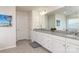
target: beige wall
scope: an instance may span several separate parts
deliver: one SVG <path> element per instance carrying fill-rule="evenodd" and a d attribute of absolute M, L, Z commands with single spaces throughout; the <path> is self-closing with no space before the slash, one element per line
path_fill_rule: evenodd
<path fill-rule="evenodd" d="M 30 39 L 30 35 L 31 27 L 31 12 L 26 11 L 28 12 L 21 11 L 17 11 L 17 40 L 28 39 Z"/>
<path fill-rule="evenodd" d="M 2 6 L 4 7 L 0 7 L 0 14 L 7 15 L 11 15 L 12 17 L 12 26 L 10 27 L 0 27 L 0 50 L 3 49 L 14 47 L 16 46 L 16 8 L 13 6 L 9 7 L 11 6 Z"/>

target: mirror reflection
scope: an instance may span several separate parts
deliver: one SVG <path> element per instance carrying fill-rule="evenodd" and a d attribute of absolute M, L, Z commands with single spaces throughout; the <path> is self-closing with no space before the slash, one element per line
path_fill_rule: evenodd
<path fill-rule="evenodd" d="M 67 31 L 75 32 L 75 31 L 79 32 L 79 7 L 73 6 L 69 6 L 67 7 L 68 6 L 61 8 L 55 11 L 51 12 L 47 14 L 46 13 L 48 24 L 47 22 L 48 26 L 48 30 L 54 30 Z"/>

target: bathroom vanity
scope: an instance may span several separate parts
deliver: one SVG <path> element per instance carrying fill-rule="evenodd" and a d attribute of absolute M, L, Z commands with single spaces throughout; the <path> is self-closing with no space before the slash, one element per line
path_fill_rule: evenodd
<path fill-rule="evenodd" d="M 32 41 L 34 41 L 38 43 L 45 48 L 51 52 L 56 53 L 79 53 L 79 40 L 78 35 L 74 36 L 76 35 L 72 35 L 68 33 L 67 33 L 64 31 L 52 31 L 54 32 L 47 30 L 35 29 L 37 30 L 33 30 L 32 33 L 32 38 L 31 36 Z"/>
<path fill-rule="evenodd" d="M 39 22 L 40 27 L 38 29 L 38 25 L 36 29 L 35 27 L 33 31 L 32 32 L 32 39 L 31 37 L 32 41 L 36 41 L 37 42 L 45 48 L 49 50 L 50 52 L 59 53 L 78 53 L 79 51 L 79 12 L 78 7 L 69 7 L 65 6 L 65 7 L 59 9 L 48 13 L 44 15 L 47 17 L 43 20 L 43 19 L 40 20 L 44 21 L 44 20 L 47 22 Z M 50 31 L 53 30 L 55 31 Z"/>

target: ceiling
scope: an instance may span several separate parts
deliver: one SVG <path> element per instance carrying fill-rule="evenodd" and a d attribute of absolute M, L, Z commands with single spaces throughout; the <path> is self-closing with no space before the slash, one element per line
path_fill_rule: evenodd
<path fill-rule="evenodd" d="M 57 13 L 60 14 L 70 15 L 76 12 L 78 13 L 79 11 L 79 7 L 77 6 L 65 6 L 65 7 L 58 9 L 53 12 L 48 13 L 51 14 Z"/>
<path fill-rule="evenodd" d="M 16 10 L 21 11 L 30 11 L 34 9 L 39 8 L 38 6 L 18 6 L 17 5 Z"/>
<path fill-rule="evenodd" d="M 43 9 L 49 11 L 51 11 L 57 8 L 59 8 L 59 6 L 17 6 L 16 9 L 18 11 L 31 11 L 35 9 L 42 10 Z"/>

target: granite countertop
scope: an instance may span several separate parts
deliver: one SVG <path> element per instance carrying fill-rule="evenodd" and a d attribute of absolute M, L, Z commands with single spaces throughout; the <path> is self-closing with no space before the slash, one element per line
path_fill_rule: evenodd
<path fill-rule="evenodd" d="M 74 34 L 66 32 L 67 31 L 53 31 L 42 29 L 34 29 L 34 31 L 40 32 L 53 35 L 59 36 L 72 39 L 79 40 L 79 34 L 75 36 Z"/>

